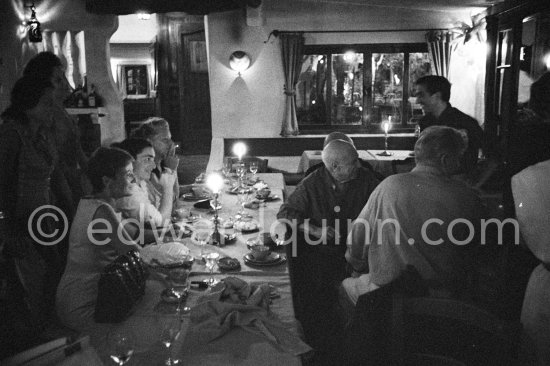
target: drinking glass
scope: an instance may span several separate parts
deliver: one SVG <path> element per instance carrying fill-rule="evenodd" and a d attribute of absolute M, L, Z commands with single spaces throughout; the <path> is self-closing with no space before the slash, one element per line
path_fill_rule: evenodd
<path fill-rule="evenodd" d="M 229 177 L 232 167 L 232 162 L 230 158 L 226 157 L 223 162 L 222 171 L 225 177 Z"/>
<path fill-rule="evenodd" d="M 179 316 L 183 315 L 190 308 L 185 307 L 181 310 L 182 299 L 188 294 L 190 287 L 190 283 L 189 278 L 190 270 L 185 268 L 174 268 L 169 271 L 169 277 L 171 280 L 172 286 L 172 290 L 173 294 L 177 297 L 178 301 L 178 305 L 176 311 Z"/>
<path fill-rule="evenodd" d="M 165 362 L 165 365 L 175 365 L 180 364 L 181 361 L 178 359 L 174 359 L 172 353 L 172 346 L 174 342 L 178 339 L 181 332 L 181 322 L 170 318 L 164 326 L 161 335 L 161 342 L 167 347 L 169 354 L 168 358 Z"/>
<path fill-rule="evenodd" d="M 120 331 L 111 331 L 107 336 L 107 344 L 109 351 L 110 358 L 118 365 L 123 365 L 129 361 L 134 351 L 135 346 L 135 342 L 134 338 L 132 334 Z"/>
<path fill-rule="evenodd" d="M 212 252 L 205 255 L 204 258 L 206 262 L 206 266 L 209 270 L 210 274 L 210 277 L 208 281 L 210 287 L 217 283 L 216 282 L 213 276 L 213 271 L 215 266 L 216 266 L 218 258 L 220 257 L 220 254 L 216 252 Z"/>
<path fill-rule="evenodd" d="M 238 215 L 242 216 L 243 217 L 247 216 L 245 209 L 245 204 L 249 201 L 250 195 L 250 190 L 242 188 L 243 189 L 239 189 L 238 194 L 238 203 L 241 206 L 239 212 L 238 210 Z"/>
<path fill-rule="evenodd" d="M 251 162 L 249 167 L 250 171 L 253 175 L 253 181 L 257 180 L 256 179 L 256 175 L 258 171 L 258 162 L 254 161 L 252 162 Z"/>
<path fill-rule="evenodd" d="M 239 186 L 242 187 L 243 185 L 243 181 L 246 171 L 245 165 L 241 162 L 236 164 L 236 172 L 239 178 Z"/>
<path fill-rule="evenodd" d="M 197 229 L 195 236 L 201 249 L 200 253 L 201 259 L 204 257 L 204 248 L 208 241 L 211 235 L 209 230 L 202 229 L 198 230 Z"/>

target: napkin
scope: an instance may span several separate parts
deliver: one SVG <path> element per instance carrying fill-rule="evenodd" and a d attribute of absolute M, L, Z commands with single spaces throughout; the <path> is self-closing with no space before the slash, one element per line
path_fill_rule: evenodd
<path fill-rule="evenodd" d="M 199 302 L 199 306 L 192 307 L 191 320 L 194 325 L 196 334 L 201 342 L 208 342 L 218 338 L 229 332 L 233 327 L 240 327 L 250 332 L 264 337 L 278 346 L 286 352 L 296 356 L 311 351 L 311 348 L 296 335 L 289 331 L 290 326 L 280 322 L 274 314 L 269 311 L 270 293 L 270 288 L 268 284 L 250 284 L 240 279 L 233 277 L 227 277 L 219 284 L 212 288 L 210 292 L 204 295 Z"/>
<path fill-rule="evenodd" d="M 181 262 L 183 257 L 189 254 L 189 250 L 183 243 L 177 242 L 169 242 L 164 244 L 154 245 L 149 245 L 141 248 L 140 253 L 141 257 L 145 263 L 149 264 L 166 265 L 177 263 Z"/>

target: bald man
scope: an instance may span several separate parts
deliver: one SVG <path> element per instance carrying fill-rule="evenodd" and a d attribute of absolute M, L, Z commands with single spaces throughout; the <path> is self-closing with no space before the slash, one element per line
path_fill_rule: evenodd
<path fill-rule="evenodd" d="M 291 274 L 293 299 L 297 318 L 301 321 L 308 341 L 316 350 L 336 352 L 334 338 L 335 326 L 339 322 L 333 318 L 337 301 L 337 290 L 339 283 L 346 277 L 345 244 L 349 222 L 358 216 L 378 182 L 371 172 L 357 164 L 357 151 L 351 143 L 339 139 L 329 142 L 322 152 L 323 165 L 300 182 L 295 191 L 281 207 L 277 217 L 285 220 L 296 235 L 296 242 L 297 256 L 288 255 Z"/>
<path fill-rule="evenodd" d="M 336 140 L 341 140 L 346 141 L 353 145 L 354 145 L 353 141 L 349 136 L 344 133 L 338 131 L 334 131 L 334 132 L 329 133 L 326 137 L 323 144 L 323 148 L 327 146 L 331 141 Z"/>

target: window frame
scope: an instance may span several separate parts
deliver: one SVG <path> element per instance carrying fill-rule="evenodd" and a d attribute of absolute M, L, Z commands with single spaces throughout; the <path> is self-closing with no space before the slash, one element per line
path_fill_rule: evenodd
<path fill-rule="evenodd" d="M 326 55 L 329 62 L 328 71 L 332 73 L 331 59 L 333 54 L 341 54 L 347 51 L 353 51 L 356 53 L 363 53 L 364 66 L 363 67 L 363 101 L 362 106 L 364 110 L 367 109 L 372 112 L 373 104 L 372 76 L 371 74 L 373 53 L 404 53 L 403 86 L 403 101 L 409 100 L 409 53 L 428 53 L 428 47 L 426 43 L 372 43 L 370 44 L 339 44 L 317 45 L 304 45 L 303 57 L 311 55 Z M 367 124 L 363 116 L 361 125 L 335 125 L 327 123 L 327 121 L 323 124 L 304 124 L 298 123 L 301 134 L 326 134 L 336 130 L 348 133 L 355 133 L 372 134 L 381 133 L 379 124 Z M 392 133 L 414 132 L 414 126 L 407 126 L 407 122 L 410 114 L 407 107 L 407 103 L 403 102 L 401 107 L 401 114 L 403 117 L 400 126 L 392 128 Z M 327 93 L 327 99 L 326 103 L 329 107 L 330 112 L 332 107 L 331 100 L 332 93 Z M 327 74 L 327 90 L 331 90 L 332 79 Z M 326 118 L 330 118 L 331 113 L 328 113 Z"/>

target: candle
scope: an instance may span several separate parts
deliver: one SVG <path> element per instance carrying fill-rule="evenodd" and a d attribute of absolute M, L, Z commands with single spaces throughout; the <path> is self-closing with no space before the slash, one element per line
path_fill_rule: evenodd
<path fill-rule="evenodd" d="M 246 145 L 242 142 L 238 142 L 234 144 L 233 149 L 233 153 L 237 156 L 239 160 L 242 160 L 242 158 L 246 153 L 247 149 Z"/>
<path fill-rule="evenodd" d="M 386 122 L 383 127 L 384 127 L 385 134 L 387 134 L 389 129 L 389 124 L 390 123 Z"/>
<path fill-rule="evenodd" d="M 224 184 L 224 182 L 223 178 L 220 174 L 216 173 L 213 173 L 209 174 L 206 180 L 206 185 L 214 194 L 218 194 L 221 190 Z"/>

